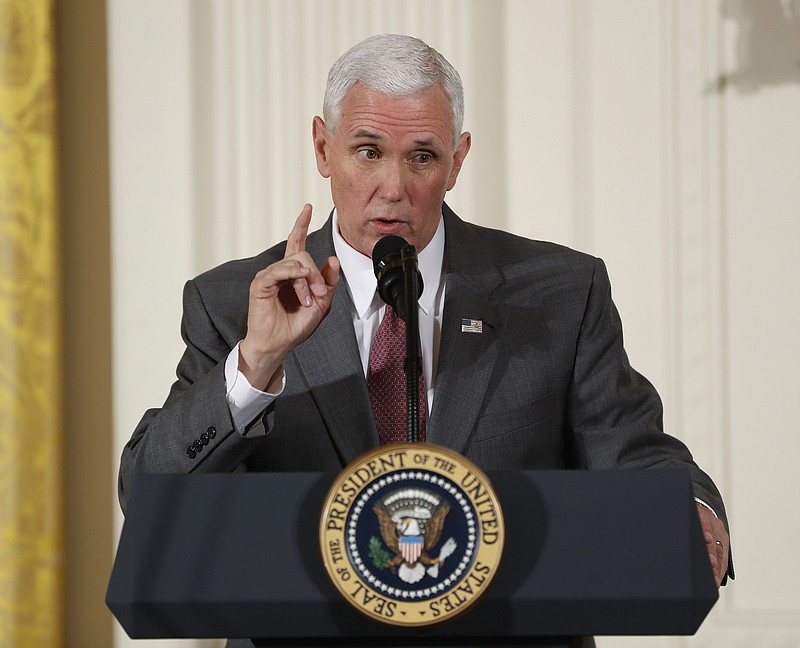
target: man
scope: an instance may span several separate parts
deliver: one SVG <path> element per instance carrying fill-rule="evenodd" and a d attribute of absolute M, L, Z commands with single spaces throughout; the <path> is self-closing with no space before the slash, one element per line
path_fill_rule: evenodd
<path fill-rule="evenodd" d="M 416 38 L 387 35 L 367 39 L 342 56 L 329 73 L 323 115 L 313 120 L 313 141 L 319 173 L 330 180 L 335 210 L 322 229 L 307 236 L 312 206 L 305 205 L 286 242 L 250 259 L 231 262 L 197 277 L 185 286 L 182 332 L 187 347 L 177 369 L 178 377 L 162 409 L 147 411 L 123 453 L 119 484 L 122 503 L 134 477 L 141 472 L 336 470 L 380 442 L 368 390 L 371 345 L 387 309 L 377 293 L 370 255 L 377 240 L 395 234 L 417 247 L 424 286 L 420 302 L 420 331 L 427 402 L 426 440 L 454 448 L 485 469 L 686 467 L 691 471 L 710 560 L 719 586 L 730 563 L 722 500 L 712 482 L 694 463 L 685 445 L 662 432 L 660 400 L 652 385 L 630 367 L 622 345 L 621 324 L 611 298 L 609 280 L 601 260 L 556 245 L 528 240 L 462 222 L 443 201 L 455 183 L 470 148 L 470 133 L 462 132 L 463 92 L 458 74 L 443 57 Z M 480 322 L 481 334 L 461 329 L 463 320 Z"/>

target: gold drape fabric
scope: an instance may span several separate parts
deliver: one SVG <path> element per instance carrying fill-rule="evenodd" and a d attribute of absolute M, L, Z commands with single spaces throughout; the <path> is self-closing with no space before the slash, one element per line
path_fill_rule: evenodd
<path fill-rule="evenodd" d="M 62 507 L 59 309 L 59 265 L 57 225 L 53 17 L 52 0 L 0 0 L 0 646 L 14 648 L 62 646 Z"/>

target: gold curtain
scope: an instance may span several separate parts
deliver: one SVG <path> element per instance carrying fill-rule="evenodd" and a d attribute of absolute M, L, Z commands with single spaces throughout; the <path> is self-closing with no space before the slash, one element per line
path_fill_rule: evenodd
<path fill-rule="evenodd" d="M 60 357 L 59 268 L 57 220 L 53 18 L 52 0 L 0 0 L 0 645 L 8 648 L 62 645 L 62 586 L 63 566 Z"/>

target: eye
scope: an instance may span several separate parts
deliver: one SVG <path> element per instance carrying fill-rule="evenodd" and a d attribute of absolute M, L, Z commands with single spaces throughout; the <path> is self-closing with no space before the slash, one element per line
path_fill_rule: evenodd
<path fill-rule="evenodd" d="M 369 148 L 358 149 L 358 155 L 367 160 L 374 160 L 378 159 L 379 155 L 375 149 Z"/>
<path fill-rule="evenodd" d="M 417 153 L 414 157 L 415 162 L 420 165 L 426 165 L 433 161 L 434 157 L 431 153 L 426 152 Z"/>

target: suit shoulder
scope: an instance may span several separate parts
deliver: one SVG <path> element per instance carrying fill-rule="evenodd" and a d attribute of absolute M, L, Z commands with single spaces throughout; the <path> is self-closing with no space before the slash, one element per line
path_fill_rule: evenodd
<path fill-rule="evenodd" d="M 206 271 L 185 283 L 183 297 L 183 327 L 193 338 L 204 334 L 200 327 L 205 327 L 209 321 L 219 335 L 223 337 L 230 348 L 245 335 L 249 299 L 250 285 L 253 279 L 258 272 L 283 256 L 284 244 L 280 244 L 255 256 L 226 262 Z"/>
<path fill-rule="evenodd" d="M 501 266 L 512 267 L 519 264 L 526 265 L 533 263 L 554 268 L 569 267 L 573 269 L 584 268 L 591 271 L 602 261 L 591 255 L 554 242 L 532 239 L 508 232 L 462 221 L 463 230 L 459 239 L 459 246 L 467 255 L 488 256 Z"/>

